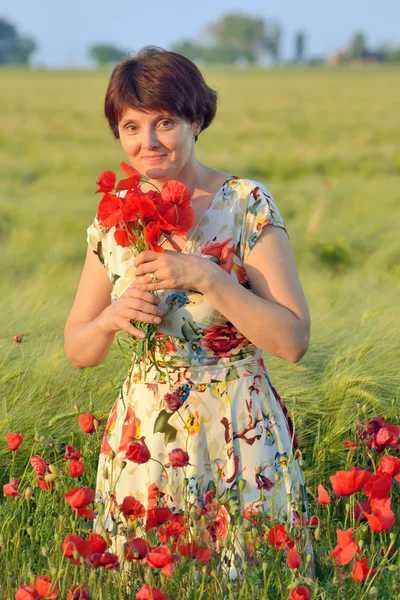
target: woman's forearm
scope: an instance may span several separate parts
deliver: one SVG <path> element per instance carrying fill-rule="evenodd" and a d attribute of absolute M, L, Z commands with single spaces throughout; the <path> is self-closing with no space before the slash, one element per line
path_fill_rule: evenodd
<path fill-rule="evenodd" d="M 76 323 L 68 327 L 64 333 L 64 345 L 66 356 L 73 366 L 79 369 L 96 366 L 102 362 L 106 357 L 108 353 L 115 336 L 115 332 L 104 331 L 99 324 L 100 316 L 90 322 L 86 323 Z"/>
<path fill-rule="evenodd" d="M 306 352 L 309 342 L 309 333 L 298 318 L 288 309 L 278 304 L 260 297 L 242 286 L 216 264 L 210 261 L 199 279 L 200 283 L 197 288 L 225 318 L 233 324 L 248 340 L 268 354 L 294 362 L 298 362 Z"/>

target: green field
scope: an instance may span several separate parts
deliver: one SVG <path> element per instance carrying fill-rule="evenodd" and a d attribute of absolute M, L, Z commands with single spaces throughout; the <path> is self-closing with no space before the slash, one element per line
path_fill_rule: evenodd
<path fill-rule="evenodd" d="M 362 407 L 368 416 L 380 414 L 393 419 L 398 412 L 400 340 L 399 303 L 400 261 L 399 224 L 400 212 L 400 89 L 398 69 L 354 69 L 206 71 L 207 81 L 220 92 L 219 110 L 215 123 L 199 137 L 198 158 L 215 168 L 262 181 L 271 191 L 287 225 L 312 318 L 311 344 L 302 362 L 293 364 L 271 357 L 266 358 L 274 384 L 292 412 L 306 460 L 306 470 L 311 487 L 343 459 L 341 441 L 349 435 Z M 86 411 L 92 401 L 95 410 L 106 416 L 114 400 L 115 386 L 126 367 L 116 347 L 103 366 L 76 372 L 63 355 L 63 326 L 72 302 L 85 253 L 87 228 L 96 211 L 95 181 L 100 170 L 117 170 L 123 154 L 118 141 L 113 140 L 101 111 L 109 72 L 36 72 L 4 70 L 0 72 L 1 96 L 0 170 L 2 185 L 0 204 L 1 293 L 0 302 L 0 432 L 22 431 L 26 434 L 54 435 L 61 443 L 69 431 L 77 428 L 72 406 L 75 401 Z M 0 461 L 7 460 L 8 450 L 0 443 Z M 13 343 L 13 335 L 25 333 L 23 344 Z"/>
<path fill-rule="evenodd" d="M 399 284 L 400 280 L 400 88 L 398 68 L 360 68 L 248 70 L 214 69 L 205 72 L 207 82 L 219 92 L 219 111 L 214 125 L 201 135 L 197 145 L 198 159 L 226 172 L 258 180 L 270 188 L 287 226 L 311 315 L 311 344 L 303 360 L 294 364 L 267 355 L 266 360 L 274 384 L 291 413 L 302 452 L 312 510 L 325 519 L 318 555 L 318 582 L 313 589 L 313 598 L 395 599 L 396 567 L 383 558 L 379 566 L 379 593 L 371 582 L 363 586 L 338 579 L 332 559 L 328 559 L 337 527 L 349 527 L 347 505 L 332 504 L 332 521 L 315 502 L 317 483 L 329 484 L 328 476 L 353 464 L 364 465 L 369 458 L 361 448 L 350 456 L 342 441 L 353 438 L 357 424 L 380 414 L 393 424 L 399 424 L 400 356 Z M 116 170 L 124 157 L 118 141 L 114 141 L 101 111 L 109 72 L 41 72 L 0 69 L 2 126 L 0 130 L 0 241 L 1 263 L 0 330 L 0 484 L 7 483 L 13 475 L 34 488 L 35 501 L 7 497 L 1 501 L 0 572 L 9 574 L 0 591 L 9 594 L 41 573 L 51 573 L 64 595 L 77 571 L 65 569 L 59 541 L 76 526 L 70 518 L 54 520 L 53 510 L 66 514 L 62 492 L 74 485 L 94 486 L 99 440 L 95 436 L 83 437 L 73 406 L 77 402 L 82 412 L 94 411 L 99 418 L 108 416 L 126 365 L 116 345 L 100 367 L 78 371 L 69 364 L 63 353 L 63 328 L 75 293 L 86 250 L 86 229 L 95 215 L 99 196 L 94 196 L 97 176 L 103 170 Z M 86 466 L 84 477 L 79 482 L 66 477 L 52 495 L 37 488 L 25 469 L 30 452 L 40 454 L 65 471 L 64 444 L 77 444 L 84 454 Z M 253 599 L 256 588 L 267 599 L 269 585 L 284 599 L 296 582 L 280 557 L 266 550 L 263 568 L 250 574 L 241 598 Z M 162 583 L 174 598 L 223 598 L 218 572 L 200 597 L 191 578 Z M 398 527 L 376 537 L 361 526 L 358 530 L 372 564 L 377 565 L 382 547 L 394 544 Z M 11 462 L 5 433 L 22 432 L 26 438 Z M 89 583 L 101 590 L 113 573 L 92 571 Z M 25 334 L 21 344 L 13 342 L 14 335 Z"/>

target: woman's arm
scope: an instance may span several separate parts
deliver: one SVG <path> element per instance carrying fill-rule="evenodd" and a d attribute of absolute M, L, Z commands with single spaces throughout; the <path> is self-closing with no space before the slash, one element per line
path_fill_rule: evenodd
<path fill-rule="evenodd" d="M 131 325 L 130 320 L 135 319 L 144 322 L 159 323 L 161 313 L 158 308 L 159 301 L 158 297 L 150 293 L 128 288 L 117 301 L 111 304 L 111 296 L 112 286 L 106 271 L 90 248 L 88 247 L 86 258 L 74 302 L 65 326 L 64 335 L 64 346 L 66 355 L 70 362 L 77 368 L 91 367 L 100 364 L 106 357 L 117 331 L 124 330 L 136 337 L 146 337 L 143 333 Z"/>
<path fill-rule="evenodd" d="M 290 241 L 284 229 L 270 225 L 265 227 L 245 262 L 246 273 L 252 287 L 252 291 L 245 289 L 227 273 L 210 260 L 196 287 L 247 339 L 270 355 L 285 359 L 293 363 L 300 361 L 308 349 L 310 338 L 310 316 L 306 300 L 298 276 Z"/>

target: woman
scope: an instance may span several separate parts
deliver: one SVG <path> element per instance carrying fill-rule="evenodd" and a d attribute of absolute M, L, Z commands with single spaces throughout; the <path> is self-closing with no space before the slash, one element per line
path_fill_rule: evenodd
<path fill-rule="evenodd" d="M 307 514 L 307 503 L 296 440 L 289 415 L 274 388 L 263 360 L 263 352 L 293 362 L 299 362 L 309 346 L 310 318 L 284 223 L 269 192 L 262 184 L 211 168 L 196 160 L 195 143 L 200 133 L 210 125 L 216 113 L 216 93 L 208 87 L 196 66 L 181 55 L 149 47 L 115 67 L 106 93 L 105 113 L 115 138 L 119 140 L 131 165 L 159 189 L 168 180 L 179 180 L 190 190 L 195 223 L 186 238 L 173 237 L 163 241 L 164 253 L 145 251 L 135 257 L 115 243 L 113 228 L 107 233 L 96 218 L 88 230 L 89 246 L 76 297 L 65 327 L 65 349 L 68 358 L 77 369 L 98 365 L 106 358 L 116 332 L 123 330 L 133 336 L 143 335 L 130 321 L 159 324 L 160 337 L 166 341 L 168 368 L 171 386 L 161 370 L 152 369 L 144 380 L 135 372 L 127 378 L 109 416 L 101 447 L 96 490 L 97 516 L 95 527 L 99 532 L 104 526 L 113 538 L 114 551 L 121 554 L 129 523 L 129 510 L 118 511 L 126 497 L 131 495 L 147 509 L 147 521 L 155 505 L 166 506 L 176 513 L 192 505 L 201 513 L 214 514 L 210 534 L 217 546 L 235 512 L 251 519 L 251 511 L 265 510 L 279 519 L 299 523 Z"/>

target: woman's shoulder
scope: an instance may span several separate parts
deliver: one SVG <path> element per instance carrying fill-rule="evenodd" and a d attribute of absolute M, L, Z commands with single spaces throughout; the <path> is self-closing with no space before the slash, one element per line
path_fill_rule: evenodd
<path fill-rule="evenodd" d="M 266 185 L 261 182 L 248 178 L 233 175 L 226 181 L 226 185 L 228 189 L 234 190 L 241 195 L 248 197 L 251 194 L 260 190 L 266 194 L 270 197 L 272 197 L 270 192 L 266 186 Z"/>

